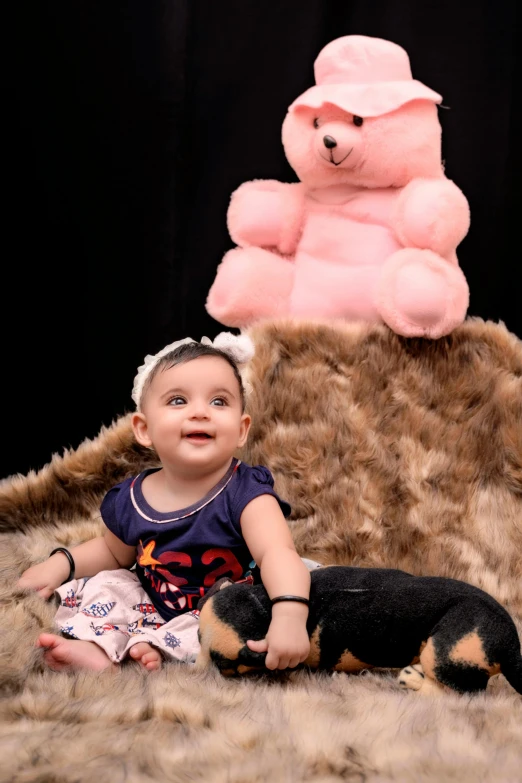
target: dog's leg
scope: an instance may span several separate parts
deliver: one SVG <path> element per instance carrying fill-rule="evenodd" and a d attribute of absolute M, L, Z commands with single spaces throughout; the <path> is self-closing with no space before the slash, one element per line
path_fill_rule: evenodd
<path fill-rule="evenodd" d="M 398 675 L 398 681 L 401 688 L 414 690 L 423 693 L 421 694 L 440 695 L 444 690 L 444 686 L 425 674 L 421 664 L 416 664 L 403 668 Z"/>
<path fill-rule="evenodd" d="M 195 670 L 204 670 L 210 666 L 211 662 L 209 651 L 210 643 L 212 636 L 211 628 L 202 631 L 200 623 L 200 627 L 198 631 L 198 637 L 200 644 L 200 649 L 196 658 L 195 665 Z"/>
<path fill-rule="evenodd" d="M 211 660 L 207 650 L 200 650 L 196 658 L 194 666 L 194 670 L 202 670 L 206 669 L 210 666 Z"/>
<path fill-rule="evenodd" d="M 473 616 L 473 610 L 477 611 L 476 603 L 467 601 L 453 606 L 439 622 L 437 632 L 429 638 L 420 656 L 420 661 L 425 675 L 454 691 L 462 693 L 478 693 L 485 690 L 490 676 L 498 671 L 498 666 L 489 664 L 483 648 L 483 643 L 477 628 L 466 632 L 466 624 L 469 624 L 469 616 Z"/>

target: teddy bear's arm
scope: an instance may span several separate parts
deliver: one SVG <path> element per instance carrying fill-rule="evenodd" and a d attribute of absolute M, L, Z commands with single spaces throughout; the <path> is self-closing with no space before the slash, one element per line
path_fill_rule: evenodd
<path fill-rule="evenodd" d="M 301 183 L 289 184 L 273 180 L 255 180 L 242 184 L 232 195 L 227 217 L 228 228 L 231 237 L 236 244 L 242 247 L 256 246 L 266 248 L 274 248 L 283 254 L 290 254 L 294 252 L 301 234 L 304 215 L 304 189 Z"/>
<path fill-rule="evenodd" d="M 403 247 L 413 247 L 432 250 L 443 257 L 454 257 L 453 252 L 467 234 L 470 223 L 470 213 L 468 201 L 460 189 L 451 181 L 445 178 L 439 179 L 414 179 L 403 190 L 398 199 L 392 220 L 392 225 Z"/>

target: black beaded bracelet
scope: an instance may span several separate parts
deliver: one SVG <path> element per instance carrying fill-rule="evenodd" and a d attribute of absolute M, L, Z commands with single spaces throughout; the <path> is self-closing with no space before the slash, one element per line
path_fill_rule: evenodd
<path fill-rule="evenodd" d="M 67 558 L 69 562 L 70 569 L 68 577 L 60 584 L 64 584 L 74 579 L 75 573 L 75 562 L 70 552 L 65 548 L 61 547 L 57 547 L 50 553 L 49 557 L 59 552 L 63 553 Z"/>
<path fill-rule="evenodd" d="M 282 595 L 271 599 L 271 604 L 273 605 L 276 603 L 286 601 L 302 603 L 308 606 L 309 604 L 309 599 L 300 596 L 288 595 Z"/>

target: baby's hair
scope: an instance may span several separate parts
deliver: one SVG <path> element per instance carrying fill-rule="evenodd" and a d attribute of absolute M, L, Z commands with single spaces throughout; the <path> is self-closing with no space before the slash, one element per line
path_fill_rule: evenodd
<path fill-rule="evenodd" d="M 229 354 L 222 350 L 206 344 L 197 342 L 191 342 L 180 345 L 159 359 L 145 381 L 141 396 L 141 400 L 143 400 L 153 380 L 159 372 L 165 369 L 170 369 L 176 365 L 186 363 L 201 357 L 208 356 L 221 358 L 229 364 L 233 371 L 239 386 L 242 411 L 245 411 L 246 400 L 245 389 L 236 363 L 233 358 Z"/>

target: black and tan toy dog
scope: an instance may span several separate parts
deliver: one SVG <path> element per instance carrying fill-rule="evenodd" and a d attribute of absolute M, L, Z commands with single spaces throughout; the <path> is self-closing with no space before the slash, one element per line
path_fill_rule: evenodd
<path fill-rule="evenodd" d="M 355 672 L 374 667 L 400 669 L 399 682 L 403 687 L 426 691 L 442 690 L 443 685 L 460 692 L 472 693 L 485 690 L 490 676 L 501 672 L 518 692 L 522 694 L 522 660 L 517 630 L 510 616 L 498 602 L 482 590 L 463 582 L 447 578 L 414 576 L 403 571 L 391 569 L 327 566 L 312 570 L 308 627 L 312 647 L 304 666 L 317 670 Z M 270 599 L 262 585 L 233 584 L 216 592 L 202 604 L 200 619 L 201 650 L 196 664 L 202 669 L 213 662 L 224 675 L 235 675 L 263 669 L 266 653 L 255 653 L 246 646 L 247 639 L 262 640 L 268 629 L 271 617 Z"/>

